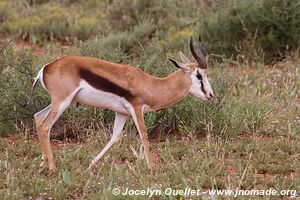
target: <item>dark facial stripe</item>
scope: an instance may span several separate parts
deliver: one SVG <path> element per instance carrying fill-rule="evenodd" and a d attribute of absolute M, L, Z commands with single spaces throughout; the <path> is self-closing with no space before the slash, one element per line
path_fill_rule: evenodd
<path fill-rule="evenodd" d="M 98 75 L 97 75 L 90 71 L 81 68 L 79 71 L 79 73 L 80 77 L 86 81 L 92 86 L 99 90 L 106 92 L 112 93 L 121 97 L 123 97 L 127 99 L 127 100 L 131 98 L 132 96 L 132 94 L 127 90 L 119 86 L 107 79 Z"/>
<path fill-rule="evenodd" d="M 207 93 L 204 88 L 204 85 L 202 81 L 200 81 L 201 86 L 201 90 L 206 96 Z"/>
<path fill-rule="evenodd" d="M 202 77 L 200 73 L 198 72 L 200 71 L 197 71 L 197 75 L 195 76 L 199 79 L 198 80 L 202 81 Z"/>

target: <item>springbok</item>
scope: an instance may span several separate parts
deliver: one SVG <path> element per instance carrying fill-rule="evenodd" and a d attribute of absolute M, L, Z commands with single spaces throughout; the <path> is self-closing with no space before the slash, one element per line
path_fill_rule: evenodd
<path fill-rule="evenodd" d="M 197 63 L 193 63 L 181 52 L 179 52 L 182 62 L 169 59 L 173 65 L 179 69 L 165 78 L 158 78 L 145 73 L 141 70 L 128 65 L 112 63 L 107 61 L 88 57 L 69 56 L 61 58 L 43 66 L 36 77 L 32 86 L 31 92 L 28 103 L 32 100 L 32 94 L 39 79 L 43 87 L 51 95 L 51 104 L 34 115 L 35 122 L 42 155 L 42 160 L 41 167 L 46 165 L 48 160 L 48 165 L 50 170 L 55 170 L 56 168 L 50 143 L 50 130 L 54 124 L 62 114 L 70 105 L 78 103 L 98 107 L 110 109 L 115 112 L 115 117 L 112 136 L 109 142 L 102 150 L 92 161 L 88 169 L 92 170 L 95 165 L 104 155 L 122 136 L 124 124 L 130 115 L 133 119 L 143 144 L 147 162 L 149 169 L 153 169 L 155 165 L 149 146 L 147 132 L 144 122 L 144 114 L 158 110 L 169 106 L 177 102 L 190 93 L 195 96 L 204 100 L 209 100 L 213 98 L 213 92 L 207 77 L 206 71 L 207 67 L 206 58 L 201 50 L 202 42 L 199 40 L 194 47 L 192 37 L 190 37 L 190 50 Z"/>

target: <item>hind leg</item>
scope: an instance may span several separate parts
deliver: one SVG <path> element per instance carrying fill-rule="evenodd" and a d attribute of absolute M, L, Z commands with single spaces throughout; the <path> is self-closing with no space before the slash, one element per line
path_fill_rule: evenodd
<path fill-rule="evenodd" d="M 42 133 L 38 128 L 40 124 L 47 115 L 49 113 L 51 106 L 51 104 L 45 108 L 34 115 L 36 128 L 38 136 L 39 144 L 40 142 L 40 147 L 42 155 L 42 161 L 40 165 L 40 167 L 44 167 L 46 165 L 47 161 L 47 156 L 45 148 L 45 143 L 42 136 Z"/>
<path fill-rule="evenodd" d="M 44 143 L 44 150 L 46 154 L 46 157 L 48 161 L 50 171 L 51 170 L 55 170 L 55 163 L 53 157 L 53 155 L 50 143 L 50 132 L 52 127 L 55 122 L 58 115 L 60 104 L 59 102 L 52 102 L 52 106 L 51 106 L 50 110 L 47 115 L 44 119 L 39 125 L 38 128 L 39 133 L 40 131 L 41 139 Z"/>
<path fill-rule="evenodd" d="M 50 110 L 47 115 L 39 125 L 38 128 L 41 137 L 41 141 L 43 141 L 44 146 L 44 150 L 46 154 L 46 157 L 48 161 L 49 167 L 50 170 L 54 170 L 56 169 L 55 162 L 54 160 L 50 142 L 50 133 L 51 129 L 54 124 L 65 110 L 67 109 L 71 102 L 64 101 L 60 101 L 56 100 L 57 101 L 52 101 L 52 104 Z"/>
<path fill-rule="evenodd" d="M 59 98 L 52 98 L 52 102 L 50 110 L 47 115 L 42 121 L 39 125 L 39 130 L 41 133 L 45 146 L 45 150 L 48 161 L 49 167 L 49 169 L 54 171 L 56 168 L 54 160 L 50 142 L 50 132 L 52 127 L 62 114 L 71 104 L 75 96 L 80 90 L 80 88 L 76 88 L 67 98 L 63 99 Z"/>

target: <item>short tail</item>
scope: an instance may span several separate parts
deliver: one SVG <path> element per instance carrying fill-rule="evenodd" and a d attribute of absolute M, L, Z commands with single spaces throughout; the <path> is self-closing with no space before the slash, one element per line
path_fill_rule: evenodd
<path fill-rule="evenodd" d="M 40 78 L 41 71 L 39 71 L 38 75 L 34 78 L 34 82 L 31 88 L 31 89 L 27 102 L 24 106 L 25 107 L 31 104 L 32 102 L 32 98 L 34 91 L 35 88 L 37 83 Z"/>

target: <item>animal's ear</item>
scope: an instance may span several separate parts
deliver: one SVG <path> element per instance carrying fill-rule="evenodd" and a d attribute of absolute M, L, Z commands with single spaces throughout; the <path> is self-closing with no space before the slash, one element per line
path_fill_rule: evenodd
<path fill-rule="evenodd" d="M 169 59 L 169 60 L 174 66 L 183 70 L 186 72 L 188 72 L 190 70 L 189 65 L 188 67 L 185 63 L 181 63 L 172 59 Z"/>
<path fill-rule="evenodd" d="M 191 60 L 184 55 L 180 50 L 179 53 L 179 54 L 182 62 L 185 63 L 191 63 Z"/>

